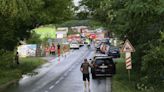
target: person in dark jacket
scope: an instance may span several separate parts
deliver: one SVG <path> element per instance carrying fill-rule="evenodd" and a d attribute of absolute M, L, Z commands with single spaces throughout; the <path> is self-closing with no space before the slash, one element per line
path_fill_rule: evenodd
<path fill-rule="evenodd" d="M 83 79 L 85 88 L 86 90 L 87 82 L 88 80 L 88 87 L 90 91 L 90 80 L 89 71 L 89 67 L 91 67 L 90 63 L 86 60 L 88 59 L 84 59 L 84 61 L 81 65 L 81 68 L 80 69 L 83 74 Z"/>
<path fill-rule="evenodd" d="M 20 65 L 18 64 L 20 64 L 19 61 L 19 54 L 20 53 L 16 52 L 15 59 L 16 64 Z"/>
<path fill-rule="evenodd" d="M 58 50 L 58 58 L 60 55 L 60 46 L 59 42 L 57 46 Z"/>

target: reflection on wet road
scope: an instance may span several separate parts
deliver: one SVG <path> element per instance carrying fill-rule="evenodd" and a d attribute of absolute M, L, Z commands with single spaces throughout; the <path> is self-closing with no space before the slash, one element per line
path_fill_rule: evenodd
<path fill-rule="evenodd" d="M 82 72 L 81 74 L 80 69 L 81 63 L 82 63 L 84 58 L 92 58 L 94 54 L 94 50 L 88 50 L 88 49 L 84 47 L 80 49 L 70 52 L 67 56 L 67 57 L 56 58 L 49 60 L 50 62 L 44 65 L 43 66 L 41 69 L 37 69 L 36 71 L 40 71 L 37 75 L 30 77 L 25 75 L 25 77 L 19 81 L 19 87 L 18 85 L 14 87 L 14 86 L 4 92 L 89 92 L 88 87 L 86 91 L 84 90 L 84 86 L 82 78 Z M 111 92 L 109 86 L 110 80 L 105 78 L 100 78 L 92 80 L 91 75 L 90 77 L 91 79 L 90 92 Z"/>

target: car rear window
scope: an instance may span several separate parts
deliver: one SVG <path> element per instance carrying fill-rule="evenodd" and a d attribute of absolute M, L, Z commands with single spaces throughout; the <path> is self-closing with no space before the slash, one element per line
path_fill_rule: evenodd
<path fill-rule="evenodd" d="M 102 65 L 103 64 L 108 65 L 109 64 L 113 64 L 113 60 L 111 59 L 98 59 L 94 62 L 98 65 Z"/>
<path fill-rule="evenodd" d="M 78 42 L 73 42 L 70 44 L 78 44 Z"/>

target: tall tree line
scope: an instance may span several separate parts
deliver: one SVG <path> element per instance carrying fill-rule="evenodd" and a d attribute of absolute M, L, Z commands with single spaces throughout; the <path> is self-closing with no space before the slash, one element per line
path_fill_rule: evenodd
<path fill-rule="evenodd" d="M 30 35 L 30 30 L 36 27 L 41 24 L 59 23 L 72 18 L 73 14 L 73 5 L 72 0 L 0 0 L 0 40 L 1 38 L 0 45 L 0 49 L 13 51 L 12 50 L 16 47 L 18 40 L 25 38 L 28 38 Z"/>
<path fill-rule="evenodd" d="M 81 2 L 81 6 L 87 6 L 88 9 L 91 16 L 96 20 L 100 21 L 106 25 L 110 30 L 117 34 L 117 36 L 121 38 L 122 39 L 128 38 L 132 43 L 136 49 L 136 51 L 133 55 L 134 61 L 133 59 L 134 72 L 136 72 L 138 81 L 143 83 L 146 85 L 150 86 L 157 87 L 162 84 L 163 84 L 164 72 L 163 73 L 164 69 L 164 60 L 164 51 L 163 53 L 164 47 L 164 40 L 163 36 L 164 30 L 164 0 L 82 0 Z"/>

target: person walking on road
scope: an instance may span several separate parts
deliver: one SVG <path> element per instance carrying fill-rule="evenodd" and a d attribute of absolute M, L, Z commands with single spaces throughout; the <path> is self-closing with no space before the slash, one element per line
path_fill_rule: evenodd
<path fill-rule="evenodd" d="M 58 58 L 60 55 L 60 46 L 59 42 L 57 46 L 58 50 Z"/>
<path fill-rule="evenodd" d="M 66 56 L 66 49 L 67 49 L 66 45 L 63 45 L 62 52 L 63 50 L 63 56 L 67 57 Z"/>
<path fill-rule="evenodd" d="M 87 83 L 88 80 L 88 88 L 90 92 L 90 80 L 89 71 L 89 67 L 91 67 L 90 63 L 86 60 L 88 59 L 84 59 L 84 61 L 81 65 L 81 68 L 80 69 L 83 74 L 83 78 L 84 84 L 85 89 L 86 89 Z"/>

